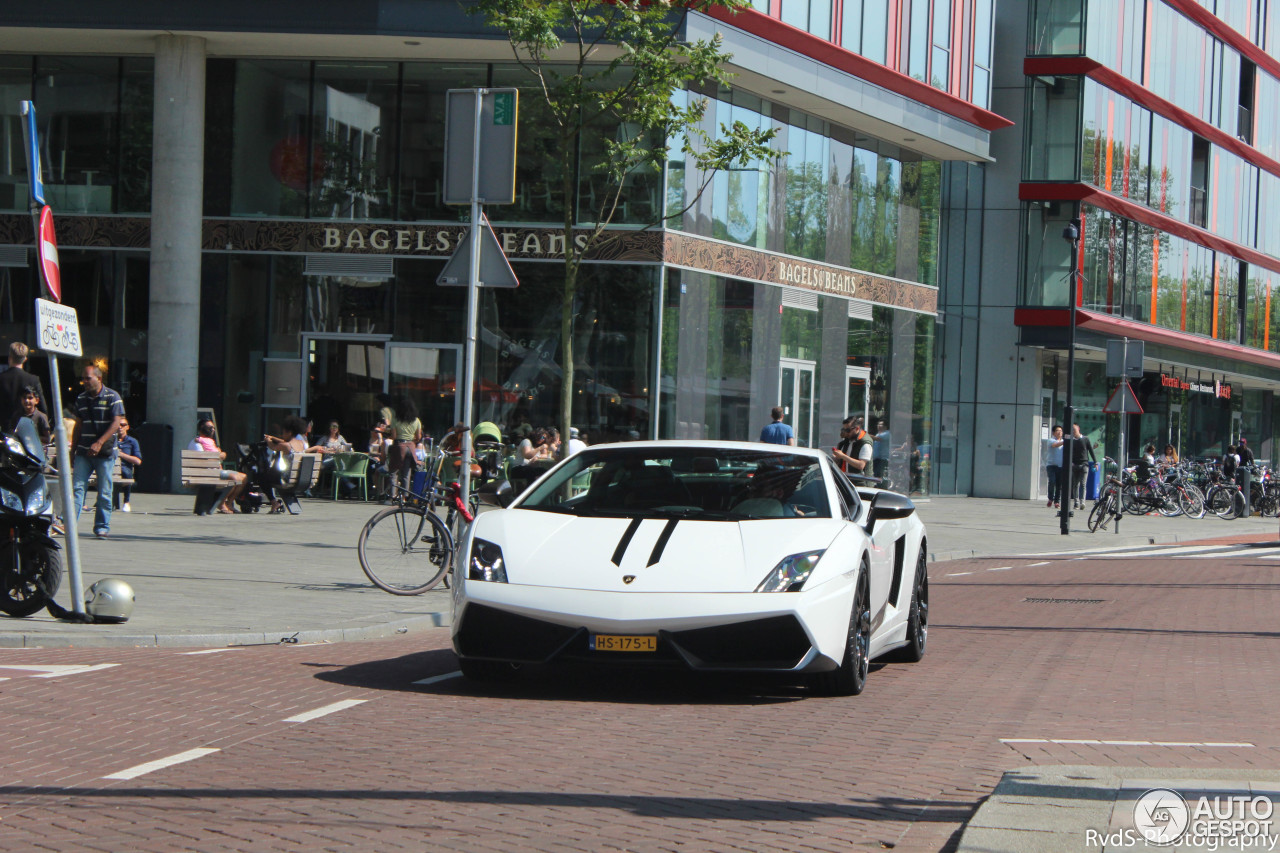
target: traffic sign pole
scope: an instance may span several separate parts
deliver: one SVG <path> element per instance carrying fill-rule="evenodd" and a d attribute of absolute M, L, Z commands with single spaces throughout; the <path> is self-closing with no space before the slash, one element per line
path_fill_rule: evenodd
<path fill-rule="evenodd" d="M 463 398 L 463 421 L 468 426 L 472 426 L 476 363 L 479 273 L 481 242 L 481 201 L 479 193 L 481 123 L 483 100 L 486 89 L 476 88 L 475 93 L 474 124 L 471 179 L 470 267 L 468 277 L 466 361 L 466 380 Z M 463 432 L 461 444 L 462 454 L 459 483 L 464 507 L 469 507 L 472 448 L 472 435 L 470 429 Z"/>
<path fill-rule="evenodd" d="M 72 610 L 79 615 L 85 614 L 80 558 L 72 481 L 73 477 L 67 436 L 62 414 L 61 385 L 56 352 L 41 346 L 47 352 L 51 386 L 51 417 L 54 427 L 57 464 L 60 478 L 60 490 Z M 23 100 L 21 109 L 27 120 L 23 124 L 30 196 L 30 206 L 35 234 L 39 275 L 47 293 L 60 303 L 61 292 L 60 273 L 58 281 L 51 286 L 49 269 L 46 263 L 45 243 L 49 242 L 55 247 L 52 259 L 53 269 L 57 271 L 56 242 L 44 240 L 44 212 L 48 211 L 48 230 L 53 233 L 52 212 L 44 203 L 42 178 L 40 165 L 38 131 L 34 103 Z"/>

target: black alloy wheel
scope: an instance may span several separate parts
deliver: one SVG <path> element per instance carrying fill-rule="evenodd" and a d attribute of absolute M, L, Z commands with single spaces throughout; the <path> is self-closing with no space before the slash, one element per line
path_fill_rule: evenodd
<path fill-rule="evenodd" d="M 927 559 L 923 540 L 916 568 L 916 574 L 910 606 L 907 632 L 908 644 L 900 651 L 902 660 L 913 663 L 922 660 L 926 651 L 928 625 L 929 595 L 927 568 Z"/>
<path fill-rule="evenodd" d="M 871 632 L 871 618 L 869 594 L 869 563 L 864 559 L 855 590 L 845 649 L 839 667 L 833 671 L 817 673 L 812 676 L 810 682 L 811 688 L 815 694 L 825 696 L 846 696 L 857 695 L 864 691 L 869 670 L 869 647 Z"/>

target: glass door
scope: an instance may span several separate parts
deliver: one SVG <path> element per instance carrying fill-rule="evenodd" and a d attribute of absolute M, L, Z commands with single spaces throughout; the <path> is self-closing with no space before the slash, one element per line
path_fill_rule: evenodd
<path fill-rule="evenodd" d="M 386 354 L 386 336 L 339 335 L 327 336 L 304 335 L 302 343 L 305 373 L 301 406 L 304 416 L 312 419 L 316 434 L 325 435 L 329 422 L 338 421 L 342 436 L 358 449 L 364 449 L 381 405 L 376 398 L 385 392 Z"/>
<path fill-rule="evenodd" d="M 460 420 L 461 395 L 457 392 L 461 350 L 458 345 L 393 343 L 387 345 L 386 372 L 386 392 L 393 396 L 408 395 L 418 408 L 424 434 L 437 441 L 452 425 Z"/>
<path fill-rule="evenodd" d="M 814 417 L 816 362 L 782 359 L 780 363 L 780 378 L 779 399 L 784 411 L 784 421 L 793 428 L 798 446 L 807 447 L 813 446 L 812 432 Z"/>
<path fill-rule="evenodd" d="M 858 415 L 862 416 L 865 422 L 868 416 L 870 373 L 870 369 L 865 367 L 846 367 L 846 401 L 844 411 L 844 417 Z M 867 427 L 873 428 L 874 424 Z"/>

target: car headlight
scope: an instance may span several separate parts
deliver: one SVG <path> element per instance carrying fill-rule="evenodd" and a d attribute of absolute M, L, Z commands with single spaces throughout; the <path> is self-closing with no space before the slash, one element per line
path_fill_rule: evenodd
<path fill-rule="evenodd" d="M 506 583 L 507 579 L 502 551 L 497 544 L 477 538 L 472 543 L 469 564 L 468 579 L 473 580 Z"/>
<path fill-rule="evenodd" d="M 819 561 L 825 550 L 817 550 L 787 556 L 775 567 L 768 574 L 756 588 L 754 592 L 799 592 Z"/>

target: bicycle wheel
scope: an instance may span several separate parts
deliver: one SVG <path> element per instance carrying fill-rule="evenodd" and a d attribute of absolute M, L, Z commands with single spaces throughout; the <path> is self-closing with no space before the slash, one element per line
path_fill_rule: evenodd
<path fill-rule="evenodd" d="M 1208 509 L 1220 518 L 1227 519 L 1233 517 L 1235 513 L 1234 490 L 1224 486 L 1219 485 L 1211 488 L 1209 494 L 1206 498 L 1206 505 Z"/>
<path fill-rule="evenodd" d="M 452 567 L 454 556 L 453 542 L 446 527 L 435 515 L 420 508 L 395 506 L 378 512 L 365 524 L 358 541 L 358 554 L 362 569 L 373 583 L 388 592 L 399 595 L 415 595 L 430 590 L 440 582 Z"/>
<path fill-rule="evenodd" d="M 1157 491 L 1153 491 L 1152 498 L 1155 503 L 1157 512 L 1163 517 L 1173 517 L 1181 514 L 1183 510 L 1180 505 L 1178 492 L 1176 488 L 1168 484 L 1162 484 Z"/>
<path fill-rule="evenodd" d="M 1132 484 L 1128 484 L 1122 488 L 1120 495 L 1120 503 L 1121 511 L 1133 515 L 1142 515 L 1147 513 L 1150 508 L 1140 496 L 1136 485 Z"/>
<path fill-rule="evenodd" d="M 1203 495 L 1193 486 L 1186 485 L 1180 489 L 1178 498 L 1181 509 L 1187 517 L 1199 519 L 1205 516 L 1205 508 Z"/>
<path fill-rule="evenodd" d="M 1088 519 L 1088 528 L 1091 532 L 1095 532 L 1099 529 L 1105 529 L 1111 517 L 1110 505 L 1111 501 L 1111 497 L 1107 495 L 1095 502 L 1090 512 Z"/>

